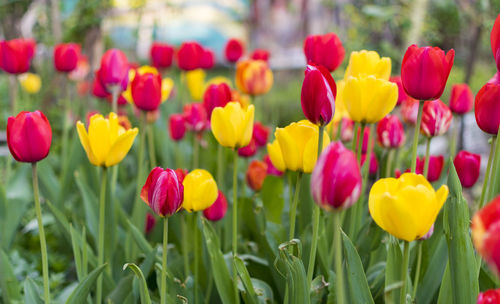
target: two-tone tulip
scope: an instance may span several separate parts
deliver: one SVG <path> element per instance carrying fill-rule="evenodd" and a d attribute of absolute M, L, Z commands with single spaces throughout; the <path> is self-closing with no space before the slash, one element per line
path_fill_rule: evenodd
<path fill-rule="evenodd" d="M 456 84 L 452 86 L 450 97 L 449 106 L 452 112 L 461 115 L 465 114 L 471 110 L 473 106 L 474 102 L 474 96 L 469 86 L 465 84 Z"/>
<path fill-rule="evenodd" d="M 243 55 L 244 51 L 245 51 L 243 43 L 240 39 L 232 38 L 227 41 L 227 42 L 224 49 L 224 53 L 225 57 L 228 62 L 233 63 L 237 62 Z"/>
<path fill-rule="evenodd" d="M 238 62 L 236 69 L 236 77 L 235 81 L 238 89 L 245 94 L 248 94 L 254 96 L 266 94 L 271 88 L 273 84 L 273 75 L 271 70 L 267 62 L 260 60 L 254 60 L 251 59 Z"/>
<path fill-rule="evenodd" d="M 411 125 L 415 125 L 418 117 L 419 105 L 419 101 L 410 97 L 408 97 L 408 98 L 402 101 L 400 113 L 401 113 L 402 119 L 405 123 Z"/>
<path fill-rule="evenodd" d="M 429 164 L 427 176 L 427 180 L 430 182 L 434 182 L 438 180 L 439 180 L 440 177 L 444 166 L 444 158 L 442 155 L 436 156 L 433 155 L 429 156 Z M 424 170 L 425 162 L 425 157 L 417 157 L 416 164 L 416 173 L 419 174 L 423 174 Z"/>
<path fill-rule="evenodd" d="M 323 66 L 308 65 L 305 72 L 305 77 L 302 85 L 301 94 L 301 103 L 303 112 L 307 119 L 313 123 L 322 126 L 324 126 L 330 122 L 334 114 L 335 108 L 336 87 L 335 82 L 329 72 Z"/>
<path fill-rule="evenodd" d="M 218 107 L 213 110 L 211 117 L 211 126 L 212 132 L 219 144 L 225 147 L 236 148 L 244 147 L 249 144 L 252 137 L 254 118 L 254 106 L 252 105 L 248 106 L 246 110 L 242 109 L 240 104 L 237 102 L 230 102 L 224 107 Z"/>
<path fill-rule="evenodd" d="M 203 213 L 204 217 L 213 222 L 219 221 L 219 220 L 223 219 L 227 212 L 227 206 L 228 208 L 227 200 L 225 196 L 222 191 L 218 190 L 218 196 L 214 203 L 209 207 L 207 209 L 203 210 Z"/>
<path fill-rule="evenodd" d="M 218 190 L 217 185 L 211 174 L 207 171 L 203 169 L 195 169 L 186 175 L 182 183 L 184 186 L 184 199 L 182 207 L 189 212 L 205 210 L 211 206 L 216 200 L 218 196 Z"/>
<path fill-rule="evenodd" d="M 81 51 L 80 45 L 73 43 L 62 43 L 54 46 L 54 64 L 56 71 L 63 72 L 67 73 L 73 71 L 77 66 Z"/>
<path fill-rule="evenodd" d="M 188 130 L 198 133 L 206 130 L 209 126 L 208 116 L 205 108 L 202 103 L 192 103 L 184 105 L 183 110 L 183 116 L 185 124 Z"/>
<path fill-rule="evenodd" d="M 339 37 L 334 32 L 322 35 L 308 35 L 304 41 L 304 52 L 306 59 L 309 64 L 321 65 L 325 67 L 328 71 L 332 72 L 338 68 L 342 62 L 345 56 L 345 50 Z"/>
<path fill-rule="evenodd" d="M 6 72 L 10 74 L 21 74 L 26 72 L 29 70 L 30 64 L 35 52 L 36 44 L 34 40 L 30 39 L 15 39 L 11 40 L 6 40 L 0 41 L 0 68 Z"/>
<path fill-rule="evenodd" d="M 420 129 L 421 134 L 430 137 L 438 136 L 446 133 L 450 126 L 453 116 L 451 111 L 449 107 L 440 100 L 436 99 L 437 100 L 429 100 L 425 101 L 422 111 L 422 117 Z"/>
<path fill-rule="evenodd" d="M 177 52 L 177 63 L 179 68 L 184 71 L 189 71 L 194 70 L 200 68 L 200 62 L 204 52 L 203 47 L 197 42 L 192 41 L 190 42 L 183 42 Z"/>
<path fill-rule="evenodd" d="M 399 148 L 404 144 L 405 140 L 405 133 L 403 125 L 397 116 L 393 115 L 388 115 L 378 122 L 376 132 L 377 130 L 377 140 L 380 145 L 385 148 Z"/>
<path fill-rule="evenodd" d="M 171 139 L 175 141 L 179 141 L 183 139 L 185 135 L 186 131 L 186 127 L 184 117 L 182 114 L 172 114 L 169 118 L 169 132 Z"/>
<path fill-rule="evenodd" d="M 471 228 L 472 232 L 472 238 L 475 246 L 478 252 L 493 270 L 496 274 L 500 274 L 500 196 L 498 196 L 490 202 L 473 216 Z"/>
<path fill-rule="evenodd" d="M 371 76 L 388 81 L 390 77 L 391 71 L 391 62 L 390 58 L 386 57 L 381 57 L 377 52 L 373 51 L 361 50 L 363 51 L 355 51 L 351 53 L 348 65 L 345 72 L 344 79 L 346 80 L 350 77 L 362 77 Z"/>
<path fill-rule="evenodd" d="M 184 186 L 179 180 L 174 170 L 168 168 L 164 169 L 160 167 L 155 167 L 150 173 L 141 191 L 141 198 L 156 214 L 162 217 L 167 217 L 173 215 L 181 208 L 184 196 Z"/>
<path fill-rule="evenodd" d="M 210 117 L 214 108 L 219 107 L 223 107 L 232 100 L 232 96 L 230 87 L 226 82 L 217 83 L 211 84 L 206 88 L 203 97 L 203 104 L 209 117 Z"/>
<path fill-rule="evenodd" d="M 109 91 L 109 88 L 113 86 L 122 86 L 123 90 L 127 87 L 128 78 L 129 64 L 126 56 L 121 50 L 115 49 L 110 49 L 104 53 L 101 59 L 100 68 L 98 72 L 99 74 L 99 78 L 104 87 Z"/>
<path fill-rule="evenodd" d="M 154 42 L 151 47 L 150 52 L 150 56 L 151 64 L 155 67 L 159 69 L 163 69 L 168 68 L 172 65 L 174 52 L 174 48 L 170 45 L 165 43 L 158 42 Z"/>
<path fill-rule="evenodd" d="M 480 129 L 487 133 L 494 135 L 498 134 L 498 130 L 500 123 L 500 84 L 487 83 L 480 89 L 475 98 L 475 115 L 476 121 Z"/>
<path fill-rule="evenodd" d="M 462 150 L 455 156 L 454 163 L 457 173 L 461 183 L 464 188 L 469 188 L 473 186 L 477 182 L 480 172 L 481 155 L 472 153 Z"/>
<path fill-rule="evenodd" d="M 267 176 L 268 166 L 266 162 L 258 160 L 253 160 L 249 165 L 246 174 L 246 181 L 248 185 L 252 190 L 256 191 L 260 191 L 263 185 L 264 181 Z"/>

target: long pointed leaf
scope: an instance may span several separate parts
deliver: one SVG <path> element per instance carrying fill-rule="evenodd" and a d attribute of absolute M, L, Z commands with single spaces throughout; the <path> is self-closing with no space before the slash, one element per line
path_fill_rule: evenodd
<path fill-rule="evenodd" d="M 82 280 L 71 294 L 67 300 L 65 304 L 83 304 L 87 302 L 87 297 L 91 290 L 91 288 L 95 286 L 95 283 L 100 274 L 102 273 L 107 265 L 103 264 L 91 272 Z"/>
<path fill-rule="evenodd" d="M 123 270 L 127 269 L 125 268 L 130 268 L 134 273 L 139 281 L 140 287 L 140 291 L 141 303 L 144 304 L 151 304 L 151 301 L 146 281 L 143 274 L 141 270 L 136 264 L 132 263 L 128 263 L 123 266 Z"/>

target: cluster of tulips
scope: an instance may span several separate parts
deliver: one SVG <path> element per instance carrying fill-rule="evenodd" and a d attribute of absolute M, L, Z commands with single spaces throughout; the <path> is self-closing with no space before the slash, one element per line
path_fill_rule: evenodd
<path fill-rule="evenodd" d="M 257 49 L 245 59 L 243 43 L 235 39 L 229 40 L 225 48 L 225 60 L 235 67 L 235 89 L 228 78 L 218 77 L 205 82 L 202 70 L 214 67 L 214 53 L 196 42 L 184 42 L 177 51 L 168 44 L 154 43 L 151 49 L 151 66 L 139 66 L 129 63 L 125 54 L 117 49 L 108 50 L 103 56 L 92 85 L 92 94 L 111 102 L 110 114 L 90 113 L 85 123 L 76 121 L 76 131 L 90 163 L 100 168 L 99 229 L 96 245 L 97 265 L 109 263 L 109 257 L 104 254 L 106 239 L 105 223 L 108 198 L 113 199 L 116 190 L 118 166 L 127 155 L 139 134 L 135 195 L 130 216 L 132 225 L 147 234 L 157 220 L 145 207 L 163 220 L 163 238 L 158 297 L 162 303 L 170 303 L 167 287 L 173 279 L 167 269 L 169 218 L 180 212 L 182 227 L 169 227 L 182 230 L 184 275 L 189 277 L 187 240 L 191 238 L 194 248 L 194 303 L 202 300 L 198 294 L 201 233 L 208 224 L 201 216 L 213 222 L 223 220 L 228 210 L 226 179 L 226 148 L 233 153 L 231 213 L 231 264 L 221 270 L 232 275 L 232 286 L 228 287 L 215 278 L 215 284 L 223 303 L 236 303 L 250 299 L 252 284 L 238 254 L 240 247 L 239 202 L 238 177 L 240 159 L 248 159 L 244 180 L 256 197 L 263 188 L 267 177 L 288 178 L 289 197 L 287 241 L 278 250 L 292 262 L 298 255 L 294 248 L 306 234 L 311 241 L 307 264 L 300 261 L 307 291 L 314 286 L 314 276 L 334 277 L 332 293 L 338 303 L 355 302 L 346 291 L 357 288 L 343 270 L 360 275 L 344 257 L 353 244 L 349 241 L 363 233 L 363 223 L 374 223 L 387 233 L 388 247 L 399 254 L 399 275 L 394 283 L 400 303 L 417 302 L 423 242 L 432 237 L 436 220 L 445 205 L 443 218 L 469 214 L 461 190 L 475 186 L 480 174 L 480 155 L 465 151 L 456 152 L 459 120 L 473 109 L 479 128 L 493 137 L 481 195 L 477 204 L 470 202 L 471 210 L 479 210 L 472 218 L 471 234 L 468 227 L 445 225 L 451 259 L 458 228 L 465 236 L 462 255 L 472 254 L 469 233 L 479 254 L 472 265 L 462 265 L 464 269 L 447 269 L 449 277 L 479 276 L 482 256 L 496 276 L 500 270 L 500 198 L 494 198 L 500 159 L 500 82 L 496 74 L 475 96 L 466 84 L 453 84 L 448 105 L 441 100 L 454 60 L 454 50 L 446 52 L 436 47 L 409 46 L 402 60 L 400 76 L 391 77 L 391 60 L 373 51 L 362 50 L 351 52 L 343 80 L 335 81 L 331 74 L 343 63 L 345 51 L 337 34 L 310 35 L 304 42 L 304 52 L 307 62 L 300 96 L 304 119 L 275 129 L 273 140 L 269 140 L 270 128 L 255 120 L 261 107 L 254 97 L 265 94 L 272 88 L 273 78 L 267 51 Z M 49 155 L 52 139 L 51 125 L 42 111 L 22 112 L 7 119 L 7 145 L 15 160 L 32 164 L 35 207 L 39 227 L 45 302 L 51 302 L 47 252 L 38 187 L 37 163 Z M 180 112 L 168 116 L 169 145 L 175 145 L 177 164 L 166 164 L 172 168 L 158 167 L 153 123 L 161 116 L 159 108 L 174 92 L 174 81 L 166 76 L 175 58 L 182 72 L 177 101 Z M 17 39 L 0 42 L 0 68 L 11 75 L 20 75 L 27 72 L 35 52 L 35 41 Z M 89 68 L 78 44 L 58 44 L 54 49 L 54 68 L 66 78 L 83 80 Z M 301 186 L 306 175 L 310 175 L 310 193 L 315 204 L 310 205 L 312 230 L 297 232 L 295 228 L 299 204 Z M 477 284 L 466 291 L 467 299 L 452 298 L 456 302 L 495 303 L 500 300 L 500 290 L 490 290 L 480 294 Z M 200 151 L 210 143 L 217 144 L 216 178 L 199 164 Z M 332 242 L 327 242 L 329 257 L 324 270 L 316 260 L 319 241 L 326 224 L 332 222 Z M 447 163 L 443 155 L 430 155 L 431 140 L 448 132 L 453 122 Z M 189 130 L 192 134 L 192 165 L 182 166 L 179 160 L 184 152 L 178 148 Z M 496 65 L 500 71 L 500 16 L 491 33 L 491 45 Z M 292 272 L 287 274 L 285 298 L 298 300 Z M 62 131 L 62 161 L 67 162 L 68 122 L 65 114 Z M 96 282 L 94 303 L 102 303 L 106 296 L 103 286 L 103 275 Z M 131 104 L 140 121 L 140 128 L 132 127 L 127 115 L 126 104 Z M 408 163 L 402 164 L 406 138 L 412 138 Z M 426 155 L 417 156 L 420 134 L 424 137 Z M 416 260 L 416 270 L 408 271 L 412 252 Z M 16 114 L 15 96 L 10 109 Z M 194 102 L 187 102 L 186 89 Z M 191 237 L 186 225 L 193 224 Z M 387 252 L 387 263 L 395 257 Z M 451 280 L 451 288 L 457 288 L 456 280 Z M 149 298 L 146 285 L 144 299 Z M 146 178 L 146 168 L 152 169 Z"/>

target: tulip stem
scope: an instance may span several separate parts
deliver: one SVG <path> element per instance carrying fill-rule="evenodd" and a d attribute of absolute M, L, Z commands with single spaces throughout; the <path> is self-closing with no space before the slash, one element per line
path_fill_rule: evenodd
<path fill-rule="evenodd" d="M 428 172 L 430 160 L 430 151 L 431 137 L 427 137 L 426 142 L 426 152 L 424 162 L 424 167 L 423 174 L 426 179 L 428 178 Z"/>
<path fill-rule="evenodd" d="M 486 168 L 486 171 L 482 189 L 480 198 L 479 202 L 479 206 L 478 210 L 482 208 L 483 207 L 485 202 L 485 198 L 487 191 L 490 178 L 491 167 L 491 163 L 493 159 L 495 151 L 495 147 L 496 137 L 492 137 L 490 151 Z"/>
<path fill-rule="evenodd" d="M 193 170 L 198 168 L 199 164 L 199 142 L 197 137 L 198 135 L 199 134 L 195 133 L 193 135 Z"/>
<path fill-rule="evenodd" d="M 414 285 L 412 295 L 412 299 L 415 300 L 419 283 L 421 267 L 422 257 L 422 248 L 423 240 L 421 241 L 419 241 L 417 247 L 418 245 L 417 263 L 414 281 L 413 282 Z"/>
<path fill-rule="evenodd" d="M 43 279 L 44 293 L 44 300 L 46 304 L 50 303 L 50 291 L 49 278 L 48 261 L 47 248 L 45 236 L 44 228 L 42 220 L 42 214 L 39 196 L 39 190 L 36 163 L 32 163 L 32 172 L 33 192 L 35 204 L 35 208 L 37 219 L 39 232 L 41 252 L 42 264 Z"/>
<path fill-rule="evenodd" d="M 415 126 L 413 141 L 412 149 L 411 168 L 411 172 L 415 173 L 416 171 L 416 165 L 417 151 L 420 128 L 422 117 L 422 113 L 423 105 L 424 101 L 419 101 L 419 105 L 417 119 Z"/>
<path fill-rule="evenodd" d="M 144 231 L 144 222 L 145 214 L 143 211 L 143 205 L 140 201 L 140 193 L 142 188 L 143 178 L 142 180 L 143 174 L 144 158 L 144 154 L 146 131 L 146 119 L 145 112 L 141 110 L 140 117 L 140 129 L 139 133 L 140 137 L 139 146 L 138 157 L 137 166 L 138 164 L 137 174 L 136 191 L 132 214 L 133 223 L 140 231 Z"/>
<path fill-rule="evenodd" d="M 299 172 L 297 176 L 294 194 L 293 201 L 290 207 L 290 213 L 289 215 L 290 219 L 289 240 L 290 240 L 294 239 L 295 234 L 296 212 L 298 204 L 300 189 L 301 184 L 302 172 Z"/>
<path fill-rule="evenodd" d="M 8 78 L 10 83 L 9 84 L 9 94 L 11 110 L 11 114 L 12 116 L 16 116 L 17 112 L 17 105 L 18 85 L 18 81 L 15 75 L 11 74 L 10 73 Z"/>
<path fill-rule="evenodd" d="M 154 124 L 152 123 L 150 124 L 148 124 L 147 129 L 148 135 L 147 133 L 148 139 L 148 145 L 149 145 L 148 149 L 150 160 L 150 166 L 152 167 L 156 167 L 157 164 L 156 159 L 155 147 L 154 128 Z"/>
<path fill-rule="evenodd" d="M 450 146 L 450 157 L 453 159 L 455 156 L 457 145 L 457 143 L 458 135 L 462 119 L 463 116 L 453 115 L 454 120 L 453 123 L 454 124 L 452 133 L 451 137 Z"/>
<path fill-rule="evenodd" d="M 344 304 L 344 282 L 342 266 L 342 252 L 341 229 L 341 211 L 334 211 L 333 215 L 334 223 L 334 238 L 333 242 L 335 247 L 335 262 L 336 286 L 337 304 Z"/>
<path fill-rule="evenodd" d="M 401 272 L 402 280 L 402 284 L 400 296 L 400 304 L 406 304 L 406 295 L 407 279 L 407 275 L 409 263 L 409 247 L 410 243 L 408 241 L 404 241 L 404 246 L 403 263 Z"/>
<path fill-rule="evenodd" d="M 224 176 L 223 172 L 224 162 L 224 153 L 223 146 L 221 145 L 217 145 L 217 181 L 218 187 L 222 192 L 224 189 L 224 180 L 223 176 Z"/>
<path fill-rule="evenodd" d="M 167 278 L 167 262 L 168 240 L 168 217 L 164 217 L 163 239 L 162 264 L 161 279 L 161 293 L 160 295 L 162 304 L 167 304 L 167 286 L 166 282 Z"/>
<path fill-rule="evenodd" d="M 388 151 L 387 156 L 385 172 L 385 177 L 391 177 L 392 175 L 392 164 L 394 159 L 394 155 L 396 151 L 395 149 L 391 148 Z"/>
<path fill-rule="evenodd" d="M 199 278 L 199 257 L 200 239 L 198 225 L 198 212 L 192 214 L 193 225 L 194 245 L 194 303 L 198 303 L 198 298 Z"/>
<path fill-rule="evenodd" d="M 497 139 L 495 143 L 495 149 L 493 161 L 491 170 L 490 183 L 488 191 L 487 201 L 491 200 L 493 198 L 494 192 L 495 187 L 497 183 L 497 178 L 498 174 L 497 170 L 500 157 L 500 140 L 498 140 L 500 133 L 500 128 L 498 128 L 497 136 L 496 137 Z"/>
<path fill-rule="evenodd" d="M 120 92 L 120 85 L 115 85 L 111 88 L 112 98 L 112 112 L 113 112 L 118 115 L 117 111 L 118 107 L 118 100 Z"/>
<path fill-rule="evenodd" d="M 238 156 L 237 149 L 234 149 L 234 155 L 233 178 L 233 199 L 232 222 L 232 243 L 233 261 L 232 265 L 233 277 L 233 285 L 235 296 L 235 303 L 239 303 L 238 282 L 237 284 L 238 278 L 236 267 L 234 260 L 237 254 L 237 230 L 238 204 L 237 200 L 238 192 L 237 194 L 238 188 L 237 176 L 238 170 Z"/>
<path fill-rule="evenodd" d="M 187 279 L 189 275 L 189 269 L 188 248 L 188 236 L 186 224 L 186 212 L 183 212 L 182 216 L 181 217 L 181 224 L 182 244 L 182 250 L 184 269 L 185 280 L 188 280 Z"/>
<path fill-rule="evenodd" d="M 106 194 L 107 172 L 107 168 L 103 167 L 102 171 L 101 182 L 100 196 L 99 205 L 99 223 L 98 246 L 98 266 L 103 265 L 104 261 L 104 243 L 105 243 L 104 239 L 105 233 L 104 229 L 105 213 Z M 103 277 L 99 276 L 97 280 L 97 289 L 96 296 L 98 304 L 102 303 L 102 285 Z"/>
<path fill-rule="evenodd" d="M 355 154 L 356 152 L 356 150 L 358 137 L 359 133 L 358 135 L 357 129 L 359 128 L 359 122 L 355 122 L 353 129 L 353 135 L 351 145 L 351 149 Z M 358 162 L 359 164 L 359 161 Z"/>
<path fill-rule="evenodd" d="M 359 135 L 360 136 L 357 136 L 357 150 L 356 152 L 358 165 L 359 163 L 361 167 L 362 145 L 363 147 L 364 136 L 364 132 L 366 125 L 365 123 L 361 123 L 361 129 Z M 354 131 L 357 132 L 357 130 Z M 370 150 L 369 147 L 368 150 Z"/>

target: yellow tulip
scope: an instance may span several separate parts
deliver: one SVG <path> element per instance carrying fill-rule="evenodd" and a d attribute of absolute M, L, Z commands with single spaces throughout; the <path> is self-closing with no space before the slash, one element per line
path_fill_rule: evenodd
<path fill-rule="evenodd" d="M 345 85 L 345 80 L 341 80 L 336 83 L 337 89 L 337 95 L 335 99 L 335 109 L 334 116 L 332 120 L 332 121 L 336 123 L 340 122 L 341 119 L 345 117 L 349 117 L 349 115 L 346 108 L 345 103 L 343 96 L 343 92 Z"/>
<path fill-rule="evenodd" d="M 284 128 L 276 128 L 275 135 L 275 141 L 267 145 L 268 152 L 272 163 L 278 170 L 283 171 L 287 169 L 293 171 L 300 171 L 306 173 L 311 173 L 315 165 L 317 159 L 318 143 L 319 127 L 305 119 L 300 121 L 292 123 Z M 328 134 L 324 131 L 323 138 L 323 149 L 327 147 L 330 142 Z"/>
<path fill-rule="evenodd" d="M 38 93 L 41 87 L 41 78 L 37 74 L 29 73 L 25 73 L 21 75 L 20 74 L 19 79 L 21 86 L 24 90 L 25 91 L 30 94 L 34 94 Z"/>
<path fill-rule="evenodd" d="M 359 77 L 349 77 L 346 82 L 342 92 L 343 101 L 351 119 L 358 122 L 367 123 L 374 123 L 380 120 L 393 110 L 397 102 L 398 96 L 398 88 L 396 84 L 385 80 L 376 78 L 373 76 L 363 76 Z"/>
<path fill-rule="evenodd" d="M 186 72 L 185 77 L 186 75 L 186 84 L 190 94 L 191 98 L 196 101 L 200 101 L 203 97 L 203 94 L 205 90 L 205 77 L 206 75 L 203 69 L 197 69 L 190 71 Z"/>
<path fill-rule="evenodd" d="M 242 92 L 253 96 L 265 94 L 271 89 L 273 82 L 273 75 L 271 70 L 267 62 L 262 60 L 255 60 L 249 59 L 247 60 L 239 61 L 236 66 L 235 81 L 237 88 Z"/>
<path fill-rule="evenodd" d="M 174 86 L 174 81 L 170 78 L 163 78 L 162 81 L 161 89 L 162 95 L 162 103 L 168 99 L 171 93 Z"/>
<path fill-rule="evenodd" d="M 346 79 L 350 76 L 354 77 L 365 76 L 369 76 L 371 75 L 384 80 L 389 80 L 391 72 L 391 62 L 390 58 L 386 57 L 380 57 L 378 53 L 374 51 L 369 51 L 364 50 L 360 51 L 355 51 L 351 53 L 348 66 L 344 75 L 344 79 Z"/>
<path fill-rule="evenodd" d="M 245 111 L 238 102 L 228 102 L 225 107 L 216 107 L 213 111 L 211 117 L 211 130 L 219 144 L 225 147 L 236 148 L 247 146 L 252 138 L 254 118 L 254 105 L 249 105 Z"/>
<path fill-rule="evenodd" d="M 138 132 L 137 128 L 126 130 L 119 124 L 119 120 L 116 114 L 111 112 L 108 119 L 97 113 L 91 117 L 87 132 L 84 125 L 81 121 L 77 121 L 77 129 L 80 141 L 87 155 L 89 160 L 93 165 L 98 166 L 110 167 L 122 161 L 130 149 Z"/>
<path fill-rule="evenodd" d="M 184 191 L 184 198 L 182 207 L 189 212 L 200 211 L 208 208 L 214 203 L 218 196 L 218 190 L 216 182 L 210 173 L 203 169 L 195 169 L 186 175 L 183 181 Z"/>
<path fill-rule="evenodd" d="M 381 228 L 397 238 L 410 242 L 421 238 L 429 231 L 434 222 L 448 195 L 448 188 L 445 184 L 436 192 L 428 181 L 421 175 L 413 173 L 404 173 L 398 179 L 392 178 L 386 178 L 378 180 L 371 188 L 369 196 L 369 212 L 374 220 Z"/>
<path fill-rule="evenodd" d="M 159 73 L 157 69 L 151 66 L 146 65 L 140 67 L 136 70 L 131 68 L 128 75 L 129 79 L 127 88 L 122 94 L 125 99 L 131 104 L 134 104 L 131 91 L 131 84 L 137 72 L 141 75 L 147 73 L 151 73 L 156 75 Z M 171 93 L 174 86 L 174 81 L 170 78 L 162 78 L 162 98 L 161 103 L 165 102 L 169 97 Z"/>

